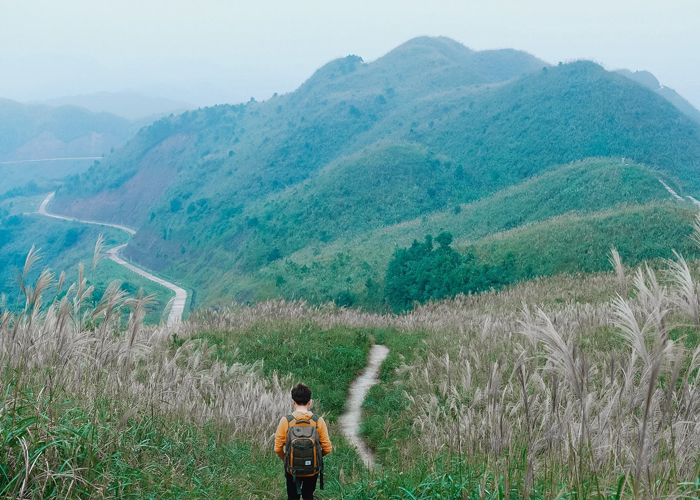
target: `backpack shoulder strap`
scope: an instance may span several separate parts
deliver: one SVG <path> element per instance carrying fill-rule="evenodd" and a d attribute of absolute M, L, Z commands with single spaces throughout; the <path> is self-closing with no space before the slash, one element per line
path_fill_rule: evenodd
<path fill-rule="evenodd" d="M 316 414 L 313 414 L 311 418 L 314 422 L 318 423 L 320 417 Z"/>
<path fill-rule="evenodd" d="M 288 424 L 292 422 L 292 421 L 296 419 L 295 418 L 292 414 L 288 414 L 286 418 L 287 418 Z"/>

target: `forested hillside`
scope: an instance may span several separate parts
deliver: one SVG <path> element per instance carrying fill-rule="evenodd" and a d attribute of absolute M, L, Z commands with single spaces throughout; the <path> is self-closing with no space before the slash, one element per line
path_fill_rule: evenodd
<path fill-rule="evenodd" d="M 53 210 L 65 214 L 131 224 L 140 228 L 125 253 L 137 262 L 188 282 L 202 302 L 249 300 L 281 295 L 304 296 L 326 301 L 340 293 L 376 303 L 385 300 L 372 287 L 382 288 L 387 262 L 397 244 L 410 245 L 410 241 L 373 237 L 430 221 L 442 221 L 436 229 L 452 227 L 458 244 L 576 210 L 623 210 L 626 203 L 642 204 L 671 198 L 656 178 L 662 177 L 683 195 L 700 192 L 700 126 L 647 86 L 586 61 L 550 66 L 530 55 L 512 50 L 475 52 L 449 39 L 424 37 L 410 41 L 370 64 L 353 55 L 327 63 L 294 92 L 259 102 L 202 109 L 159 120 L 59 191 Z M 488 209 L 493 226 L 486 231 L 460 231 L 460 221 L 482 201 L 487 204 L 521 185 L 533 203 Z M 592 204 L 578 203 L 576 198 L 595 199 L 595 189 L 556 196 L 571 176 L 587 186 L 610 187 L 596 182 L 599 175 L 615 178 L 617 187 Z M 341 255 L 364 254 L 342 282 L 327 283 L 322 274 Z M 559 166 L 593 157 L 603 159 L 580 164 L 568 171 Z M 415 231 L 409 237 L 421 240 L 428 232 Z M 550 194 L 538 199 L 534 188 Z M 587 267 L 576 261 L 570 271 Z M 369 237 L 374 243 L 367 247 L 361 239 Z M 545 274 L 558 266 L 542 267 Z"/>

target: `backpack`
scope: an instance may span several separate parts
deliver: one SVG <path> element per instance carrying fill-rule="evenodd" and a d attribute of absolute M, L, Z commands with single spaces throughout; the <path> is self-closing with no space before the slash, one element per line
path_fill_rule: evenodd
<path fill-rule="evenodd" d="M 323 468 L 322 449 L 317 428 L 319 416 L 314 414 L 309 420 L 297 419 L 291 414 L 286 417 L 289 425 L 287 434 L 285 450 L 285 471 L 292 475 L 296 483 L 299 494 L 301 494 L 301 478 L 310 477 L 320 474 L 320 489 L 323 489 Z"/>

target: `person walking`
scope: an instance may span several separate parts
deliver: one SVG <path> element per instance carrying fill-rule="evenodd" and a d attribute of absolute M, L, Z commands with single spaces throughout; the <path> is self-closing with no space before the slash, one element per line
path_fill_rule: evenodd
<path fill-rule="evenodd" d="M 289 500 L 313 500 L 314 493 L 317 483 L 320 477 L 320 488 L 323 489 L 323 457 L 332 452 L 332 446 L 324 419 L 309 410 L 312 403 L 311 390 L 305 385 L 300 383 L 291 390 L 292 401 L 295 409 L 293 413 L 281 418 L 275 434 L 275 446 L 274 450 L 285 463 L 285 473 L 287 494 Z"/>

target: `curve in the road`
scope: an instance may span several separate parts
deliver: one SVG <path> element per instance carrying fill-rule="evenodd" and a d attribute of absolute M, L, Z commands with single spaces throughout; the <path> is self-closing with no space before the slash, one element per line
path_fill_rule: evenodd
<path fill-rule="evenodd" d="M 341 430 L 348 440 L 357 450 L 362 460 L 369 469 L 375 465 L 375 454 L 367 445 L 361 437 L 359 432 L 361 419 L 362 405 L 370 389 L 379 382 L 379 369 L 389 353 L 389 349 L 383 345 L 376 344 L 371 347 L 367 366 L 363 372 L 351 385 L 345 411 L 339 420 Z"/>
<path fill-rule="evenodd" d="M 175 324 L 181 321 L 187 298 L 187 292 L 182 288 L 174 284 L 160 278 L 123 260 L 119 255 L 119 251 L 127 245 L 123 244 L 110 249 L 105 253 L 109 259 L 139 275 L 171 290 L 176 293 L 172 305 L 167 321 L 169 325 Z M 135 234 L 135 230 L 126 226 L 96 221 L 86 220 L 54 214 L 47 211 L 47 207 L 55 195 L 55 192 L 51 192 L 43 201 L 40 206 L 38 213 L 45 216 L 57 219 L 96 225 L 111 227 L 127 232 L 130 236 Z"/>

